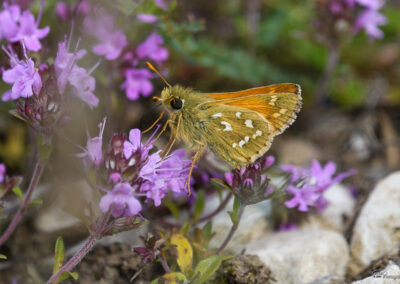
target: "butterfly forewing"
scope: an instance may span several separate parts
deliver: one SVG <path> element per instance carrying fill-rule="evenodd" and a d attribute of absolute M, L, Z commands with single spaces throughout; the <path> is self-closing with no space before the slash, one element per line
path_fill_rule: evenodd
<path fill-rule="evenodd" d="M 235 107 L 227 105 L 219 105 L 217 106 L 211 106 L 203 111 L 201 116 L 204 123 L 204 134 L 207 138 L 207 146 L 221 158 L 236 167 L 242 167 L 254 161 L 268 150 L 271 144 L 273 136 L 272 135 L 273 129 L 272 125 L 256 112 L 250 111 L 244 108 Z"/>
<path fill-rule="evenodd" d="M 244 91 L 228 93 L 215 93 L 205 94 L 205 96 L 216 99 L 216 101 L 210 102 L 209 105 L 221 105 L 219 104 L 241 107 L 258 113 L 271 123 L 275 130 L 273 136 L 280 134 L 293 122 L 301 108 L 301 89 L 297 84 L 280 84 L 246 90 Z"/>

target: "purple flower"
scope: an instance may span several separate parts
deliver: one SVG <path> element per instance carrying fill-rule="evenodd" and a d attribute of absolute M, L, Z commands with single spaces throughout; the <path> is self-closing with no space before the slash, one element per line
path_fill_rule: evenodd
<path fill-rule="evenodd" d="M 168 1 L 166 0 L 154 0 L 157 6 L 164 10 L 168 10 Z"/>
<path fill-rule="evenodd" d="M 384 35 L 383 32 L 377 27 L 386 24 L 387 20 L 385 16 L 377 11 L 378 10 L 368 9 L 361 13 L 361 14 L 357 19 L 355 24 L 354 31 L 357 32 L 363 29 L 365 30 L 370 39 L 378 38 L 379 39 L 383 38 Z"/>
<path fill-rule="evenodd" d="M 161 46 L 163 43 L 163 38 L 157 34 L 153 33 L 142 43 L 137 47 L 136 52 L 137 55 L 139 59 L 149 58 L 159 64 L 168 59 L 169 54 L 167 49 Z"/>
<path fill-rule="evenodd" d="M 90 74 L 90 70 L 89 72 L 76 64 L 76 61 L 83 57 L 87 52 L 84 50 L 78 50 L 78 44 L 73 54 L 68 51 L 70 45 L 65 41 L 61 43 L 60 42 L 54 64 L 57 80 L 58 86 L 60 93 L 64 93 L 67 83 L 74 87 L 74 94 L 79 98 L 89 105 L 90 108 L 96 107 L 98 105 L 99 99 L 95 96 L 93 92 L 95 88 L 95 80 Z"/>
<path fill-rule="evenodd" d="M 184 160 L 185 150 L 182 149 L 174 151 L 167 159 L 162 160 L 158 152 L 154 153 L 150 155 L 146 164 L 140 169 L 139 176 L 143 181 L 139 191 L 146 194 L 147 200 L 153 200 L 156 207 L 161 204 L 161 199 L 171 190 L 176 193 L 188 190 L 185 185 L 190 165 L 190 161 Z"/>
<path fill-rule="evenodd" d="M 138 20 L 145 23 L 155 23 L 157 21 L 157 17 L 155 15 L 149 14 L 138 14 L 137 17 Z"/>
<path fill-rule="evenodd" d="M 386 0 L 355 0 L 358 4 L 365 7 L 369 9 L 376 10 L 378 10 L 384 5 L 385 1 Z"/>
<path fill-rule="evenodd" d="M 131 129 L 129 135 L 129 141 L 124 141 L 123 148 L 124 146 L 124 155 L 126 159 L 130 159 L 132 155 L 133 154 L 137 152 L 138 150 L 142 151 L 141 156 L 142 159 L 147 157 L 149 150 L 153 147 L 150 145 L 146 146 L 148 147 L 143 147 L 142 143 L 141 142 L 141 131 L 138 129 Z"/>
<path fill-rule="evenodd" d="M 113 60 L 119 57 L 124 47 L 128 46 L 128 42 L 125 35 L 122 30 L 115 28 L 114 18 L 110 15 L 103 9 L 97 9 L 93 15 L 86 17 L 84 24 L 87 32 L 92 35 L 96 37 L 100 43 L 94 45 L 92 49 L 95 54 L 100 55 L 104 55 L 107 60 Z"/>
<path fill-rule="evenodd" d="M 270 195 L 274 192 L 274 188 L 269 186 L 269 180 L 265 174 L 265 170 L 273 165 L 275 158 L 272 156 L 264 156 L 253 163 L 247 166 L 246 168 L 236 169 L 230 172 L 225 173 L 225 180 L 227 184 L 231 187 L 237 198 L 244 204 L 254 204 L 266 199 Z"/>
<path fill-rule="evenodd" d="M 336 170 L 336 165 L 332 162 L 327 163 L 324 168 L 317 160 L 313 160 L 311 168 L 304 168 L 292 165 L 281 165 L 281 170 L 291 173 L 290 183 L 285 190 L 292 195 L 291 199 L 285 202 L 285 205 L 289 208 L 293 208 L 298 207 L 298 211 L 308 211 L 308 207 L 315 207 L 318 211 L 322 211 L 328 204 L 328 201 L 324 198 L 323 194 L 328 188 L 355 173 L 354 169 L 344 173 L 340 173 L 334 177 L 333 176 Z"/>
<path fill-rule="evenodd" d="M 12 68 L 8 70 L 4 71 L 2 77 L 3 81 L 9 84 L 13 84 L 12 89 L 3 94 L 2 99 L 4 101 L 13 100 L 17 99 L 21 97 L 26 98 L 33 96 L 34 94 L 39 95 L 42 85 L 42 81 L 40 76 L 37 70 L 34 65 L 33 61 L 25 55 L 25 60 L 20 60 L 12 49 L 6 50 L 3 46 L 3 50 L 6 52 L 10 59 L 10 64 Z"/>
<path fill-rule="evenodd" d="M 17 35 L 19 29 L 18 24 L 17 24 L 20 18 L 21 12 L 20 7 L 17 5 L 9 5 L 6 3 L 3 4 L 4 8 L 5 9 L 0 12 L 0 39 L 3 37 L 10 41 Z"/>
<path fill-rule="evenodd" d="M 128 99 L 133 100 L 137 100 L 140 94 L 146 97 L 150 95 L 153 91 L 153 85 L 149 79 L 153 78 L 153 74 L 149 70 L 145 69 L 141 69 L 127 68 L 124 73 L 126 80 L 121 84 L 121 89 L 126 90 L 126 95 Z"/>
<path fill-rule="evenodd" d="M 65 2 L 61 2 L 63 1 L 59 2 L 58 2 L 56 6 L 56 13 L 59 18 L 64 21 L 67 21 L 70 15 L 70 10 L 68 4 Z"/>
<path fill-rule="evenodd" d="M 278 231 L 293 231 L 297 229 L 297 228 L 296 224 L 292 223 L 284 223 L 280 225 Z"/>
<path fill-rule="evenodd" d="M 45 37 L 49 33 L 50 29 L 48 26 L 42 29 L 38 28 L 39 23 L 35 21 L 34 17 L 28 10 L 23 12 L 21 16 L 19 21 L 20 23 L 20 27 L 17 34 L 9 41 L 14 42 L 23 40 L 28 50 L 35 51 L 35 52 L 40 50 L 42 46 L 39 40 Z"/>
<path fill-rule="evenodd" d="M 99 166 L 102 161 L 103 157 L 102 148 L 102 142 L 103 136 L 106 120 L 106 118 L 104 118 L 103 122 L 98 125 L 100 129 L 99 136 L 91 138 L 88 139 L 87 143 L 86 148 L 83 153 L 79 154 L 77 154 L 77 156 L 84 159 L 84 163 L 87 169 L 89 166 L 91 161 L 95 166 Z"/>
<path fill-rule="evenodd" d="M 134 188 L 128 183 L 117 183 L 111 191 L 107 192 L 107 194 L 102 197 L 99 204 L 101 211 L 105 213 L 111 209 L 111 213 L 115 218 L 122 217 L 128 217 L 137 215 L 142 209 L 140 202 L 135 198 L 134 193 Z"/>
<path fill-rule="evenodd" d="M 0 164 L 0 184 L 4 182 L 6 177 L 6 168 L 5 164 L 1 163 Z"/>

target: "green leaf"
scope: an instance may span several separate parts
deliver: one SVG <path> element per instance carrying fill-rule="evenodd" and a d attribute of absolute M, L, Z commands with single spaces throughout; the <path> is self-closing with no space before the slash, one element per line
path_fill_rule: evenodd
<path fill-rule="evenodd" d="M 67 272 L 63 272 L 58 279 L 57 282 L 58 283 L 70 277 L 71 277 L 75 280 L 78 280 L 79 276 L 77 272 L 71 272 L 65 271 Z"/>
<path fill-rule="evenodd" d="M 171 236 L 170 242 L 171 244 L 176 246 L 177 258 L 177 263 L 180 269 L 183 273 L 188 273 L 192 269 L 193 255 L 193 250 L 188 240 L 183 236 L 179 234 L 176 233 Z"/>
<path fill-rule="evenodd" d="M 31 200 L 28 204 L 28 206 L 33 205 L 41 205 L 43 204 L 43 200 L 39 199 L 33 199 L 35 200 Z"/>
<path fill-rule="evenodd" d="M 165 274 L 161 277 L 155 279 L 149 284 L 157 284 L 161 281 L 159 280 L 164 280 L 160 283 L 176 284 L 174 283 L 179 284 L 187 281 L 187 280 L 186 276 L 182 273 L 178 272 L 172 272 Z"/>
<path fill-rule="evenodd" d="M 195 223 L 202 214 L 205 206 L 205 198 L 204 191 L 198 191 L 197 194 L 197 198 L 195 202 L 194 209 L 194 217 Z"/>
<path fill-rule="evenodd" d="M 222 262 L 222 258 L 218 255 L 214 255 L 212 256 L 207 258 L 199 262 L 195 269 L 193 273 L 193 276 L 195 280 L 193 283 L 199 283 L 199 284 L 203 283 L 209 279 L 218 269 Z"/>
<path fill-rule="evenodd" d="M 2 259 L 6 260 L 7 258 L 7 256 L 2 254 L 0 254 L 0 259 Z"/>
<path fill-rule="evenodd" d="M 236 197 L 234 198 L 233 211 L 229 211 L 228 213 L 231 219 L 233 224 L 236 225 L 238 224 L 238 211 L 240 207 L 240 201 Z"/>
<path fill-rule="evenodd" d="M 175 202 L 174 202 L 171 200 L 166 200 L 164 203 L 166 206 L 170 211 L 176 220 L 179 220 L 180 218 L 180 212 L 178 207 Z"/>
<path fill-rule="evenodd" d="M 19 186 L 15 186 L 12 190 L 14 194 L 16 194 L 22 202 L 23 199 L 22 192 L 20 187 Z"/>
<path fill-rule="evenodd" d="M 208 222 L 207 222 L 205 226 L 203 228 L 203 235 L 205 239 L 208 239 L 212 234 L 212 222 L 210 221 Z"/>
<path fill-rule="evenodd" d="M 63 237 L 59 236 L 56 241 L 55 248 L 54 263 L 53 270 L 53 274 L 57 273 L 62 266 L 64 261 L 65 253 L 64 243 L 62 238 Z"/>

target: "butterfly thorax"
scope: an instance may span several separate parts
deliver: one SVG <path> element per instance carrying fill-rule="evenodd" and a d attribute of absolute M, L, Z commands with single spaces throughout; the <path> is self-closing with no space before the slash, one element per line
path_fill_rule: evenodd
<path fill-rule="evenodd" d="M 214 99 L 205 96 L 201 93 L 197 92 L 190 88 L 186 88 L 179 85 L 176 85 L 171 87 L 166 87 L 161 94 L 161 100 L 163 105 L 170 115 L 170 126 L 173 132 L 177 131 L 180 138 L 193 147 L 199 146 L 199 144 L 206 144 L 206 138 L 201 130 L 202 124 L 202 114 L 197 107 L 200 105 L 207 102 L 214 101 Z"/>

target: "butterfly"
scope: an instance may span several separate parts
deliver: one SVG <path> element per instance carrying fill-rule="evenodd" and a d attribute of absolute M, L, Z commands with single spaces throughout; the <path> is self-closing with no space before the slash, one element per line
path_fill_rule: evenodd
<path fill-rule="evenodd" d="M 188 184 L 190 184 L 190 177 L 194 165 L 205 148 L 208 148 L 223 160 L 236 168 L 245 167 L 266 153 L 270 147 L 275 136 L 281 133 L 294 122 L 301 108 L 302 101 L 300 85 L 287 83 L 264 86 L 235 92 L 215 93 L 201 93 L 179 85 L 171 86 L 165 79 L 149 62 L 148 67 L 156 72 L 167 85 L 161 93 L 161 98 L 154 98 L 162 103 L 164 110 L 159 118 L 153 125 L 161 118 L 166 110 L 170 117 L 167 123 L 161 132 L 163 132 L 168 124 L 172 132 L 167 154 L 178 137 L 183 140 L 196 152 L 193 158 L 189 176 Z"/>

